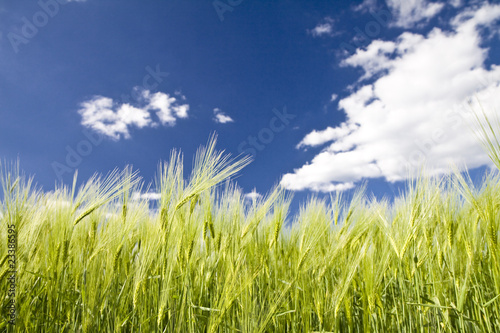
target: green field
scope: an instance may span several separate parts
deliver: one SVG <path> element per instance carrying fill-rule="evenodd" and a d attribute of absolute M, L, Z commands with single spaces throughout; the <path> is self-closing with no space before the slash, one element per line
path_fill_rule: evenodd
<path fill-rule="evenodd" d="M 13 332 L 386 332 L 496 332 L 500 326 L 500 266 L 499 235 L 500 177 L 497 171 L 487 174 L 479 188 L 473 186 L 466 173 L 456 173 L 440 179 L 421 177 L 408 182 L 407 191 L 392 202 L 368 198 L 361 189 L 349 202 L 333 195 L 330 200 L 310 199 L 294 217 L 288 214 L 291 196 L 278 186 L 261 200 L 248 201 L 231 179 L 250 161 L 246 158 L 232 159 L 215 149 L 215 139 L 211 138 L 206 146 L 198 151 L 190 177 L 184 177 L 182 156 L 176 152 L 159 167 L 157 178 L 151 189 L 162 194 L 153 210 L 147 200 L 137 200 L 132 193 L 150 191 L 129 168 L 91 179 L 82 186 L 60 186 L 55 192 L 43 193 L 13 165 L 2 167 L 3 199 L 1 203 L 0 254 L 0 331 Z M 494 163 L 500 167 L 498 139 L 489 123 L 478 132 Z M 15 256 L 15 325 L 9 324 L 11 264 Z M 15 252 L 8 253 L 9 240 L 15 240 Z"/>

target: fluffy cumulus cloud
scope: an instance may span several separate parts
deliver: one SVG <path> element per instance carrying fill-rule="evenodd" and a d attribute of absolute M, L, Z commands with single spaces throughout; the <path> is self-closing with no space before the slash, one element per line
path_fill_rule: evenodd
<path fill-rule="evenodd" d="M 139 128 L 158 126 L 158 122 L 163 125 L 174 126 L 178 118 L 188 118 L 189 104 L 179 104 L 177 98 L 162 92 L 152 93 L 147 90 L 140 92 L 139 104 L 134 106 L 128 103 L 119 103 L 110 98 L 101 96 L 95 96 L 91 99 L 81 103 L 81 109 L 78 111 L 82 118 L 81 124 L 115 140 L 122 138 L 131 138 L 130 129 L 134 127 Z M 154 112 L 158 121 L 154 120 L 152 116 Z"/>
<path fill-rule="evenodd" d="M 156 114 L 160 121 L 162 125 L 167 125 L 171 126 L 175 125 L 177 118 L 188 118 L 189 105 L 185 104 L 177 104 L 177 98 L 161 92 L 159 92 L 152 94 L 148 91 L 144 91 L 143 95 L 144 98 L 149 101 L 149 103 L 146 108 L 152 110 L 156 110 Z"/>
<path fill-rule="evenodd" d="M 450 32 L 434 28 L 427 36 L 406 32 L 392 42 L 374 41 L 364 50 L 360 49 L 344 61 L 342 65 L 362 68 L 364 73 L 349 95 L 339 101 L 339 109 L 346 113 L 346 121 L 338 126 L 312 131 L 298 144 L 298 148 L 324 146 L 322 150 L 308 163 L 283 176 L 281 184 L 291 190 L 335 191 L 349 189 L 362 179 L 382 177 L 390 182 L 402 180 L 417 172 L 424 166 L 431 176 L 449 173 L 451 164 L 462 165 L 472 168 L 491 164 L 470 128 L 474 121 L 473 112 L 483 108 L 487 116 L 494 118 L 499 111 L 500 99 L 500 65 L 485 66 L 489 50 L 484 46 L 485 38 L 498 38 L 484 33 L 485 29 L 497 31 L 500 18 L 500 6 L 485 3 L 481 7 L 463 12 L 452 20 Z"/>
<path fill-rule="evenodd" d="M 216 108 L 212 111 L 214 112 L 214 116 L 213 120 L 217 123 L 226 124 L 224 123 L 234 122 L 234 120 L 229 116 L 223 112 L 218 108 Z"/>

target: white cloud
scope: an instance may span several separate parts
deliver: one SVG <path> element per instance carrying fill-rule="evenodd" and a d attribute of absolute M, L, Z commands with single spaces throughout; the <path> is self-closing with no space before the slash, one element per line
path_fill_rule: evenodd
<path fill-rule="evenodd" d="M 188 115 L 189 105 L 185 104 L 178 104 L 176 98 L 165 93 L 159 92 L 152 94 L 148 90 L 142 91 L 142 104 L 137 106 L 126 103 L 123 104 L 114 102 L 111 98 L 100 96 L 96 96 L 89 100 L 81 103 L 81 109 L 77 111 L 82 116 L 82 120 L 81 124 L 94 130 L 115 140 L 122 138 L 130 138 L 130 128 L 135 127 L 140 128 L 156 126 L 157 124 L 152 120 L 150 111 L 154 111 L 161 124 L 171 126 L 175 125 L 177 118 L 186 118 Z"/>
<path fill-rule="evenodd" d="M 213 118 L 216 123 L 220 123 L 222 124 L 230 122 L 234 122 L 234 121 L 231 117 L 227 115 L 218 108 L 216 108 L 213 110 L 214 114 L 214 118 Z"/>
<path fill-rule="evenodd" d="M 128 104 L 124 104 L 117 106 L 112 99 L 100 96 L 97 96 L 92 99 L 81 104 L 82 108 L 78 111 L 82 117 L 82 125 L 89 127 L 101 133 L 114 139 L 119 139 L 122 134 L 126 138 L 130 138 L 129 126 L 136 126 L 140 128 L 149 124 L 151 120 L 147 111 L 135 108 Z"/>
<path fill-rule="evenodd" d="M 440 12 L 444 7 L 445 3 L 435 2 L 430 2 L 426 0 L 385 0 L 395 20 L 394 25 L 399 27 L 410 28 L 423 21 L 427 21 Z"/>
<path fill-rule="evenodd" d="M 151 120 L 148 112 L 144 110 L 134 107 L 129 104 L 122 104 L 119 108 L 117 112 L 118 117 L 127 125 L 134 125 L 140 128 L 144 127 L 150 124 Z"/>
<path fill-rule="evenodd" d="M 343 123 L 338 127 L 333 128 L 329 126 L 327 129 L 320 131 L 313 130 L 312 132 L 306 135 L 302 141 L 298 144 L 296 148 L 299 148 L 307 146 L 318 146 L 330 141 L 333 141 L 348 135 L 358 127 L 354 124 L 349 124 Z"/>
<path fill-rule="evenodd" d="M 362 3 L 354 7 L 354 11 L 365 11 L 369 10 L 371 11 L 375 10 L 377 3 L 377 1 L 375 0 L 364 0 Z"/>
<path fill-rule="evenodd" d="M 149 100 L 149 103 L 146 107 L 147 110 L 157 110 L 156 114 L 158 117 L 162 125 L 174 126 L 177 118 L 187 118 L 188 115 L 189 105 L 185 104 L 181 105 L 177 104 L 177 99 L 165 93 L 159 92 L 152 94 L 148 91 L 143 92 L 143 97 L 147 100 Z"/>
<path fill-rule="evenodd" d="M 330 35 L 332 32 L 333 28 L 331 24 L 329 23 L 325 23 L 323 24 L 318 24 L 315 28 L 311 30 L 311 34 L 316 37 L 319 36 L 326 35 Z"/>
<path fill-rule="evenodd" d="M 370 78 L 374 74 L 383 70 L 387 69 L 390 64 L 389 55 L 395 51 L 396 43 L 389 41 L 374 40 L 365 50 L 361 49 L 357 49 L 356 53 L 350 57 L 341 62 L 341 66 L 352 66 L 354 67 L 359 66 L 364 68 L 365 73 L 360 80 Z"/>
<path fill-rule="evenodd" d="M 446 3 L 445 2 L 422 0 L 386 0 L 386 4 L 390 11 L 393 20 L 389 25 L 404 28 L 411 28 L 421 23 L 426 22 L 443 10 L 445 4 L 448 4 L 456 8 L 461 6 L 461 0 L 450 0 Z M 364 12 L 368 11 L 372 12 L 376 12 L 378 6 L 376 0 L 365 0 L 360 4 L 353 7 L 354 11 Z"/>
<path fill-rule="evenodd" d="M 331 17 L 326 17 L 323 23 L 320 23 L 316 25 L 316 27 L 308 31 L 313 37 L 330 36 L 335 35 L 334 31 L 333 30 L 333 25 L 334 21 Z"/>
<path fill-rule="evenodd" d="M 338 97 L 338 95 L 336 94 L 332 94 L 331 97 L 330 102 L 331 102 L 335 101 Z"/>
<path fill-rule="evenodd" d="M 182 118 L 186 118 L 188 117 L 189 105 L 185 104 L 181 104 L 183 105 L 177 105 L 173 106 L 173 110 L 177 117 Z"/>
<path fill-rule="evenodd" d="M 135 201 L 142 200 L 159 200 L 161 197 L 161 193 L 152 192 L 142 193 L 138 192 L 134 192 L 131 197 L 131 200 Z"/>
<path fill-rule="evenodd" d="M 252 191 L 252 192 L 247 193 L 244 195 L 245 199 L 254 201 L 259 199 L 262 198 L 262 195 L 257 192 L 256 191 L 255 187 Z"/>
<path fill-rule="evenodd" d="M 372 83 L 362 85 L 350 95 L 339 101 L 339 109 L 345 111 L 348 120 L 338 126 L 310 132 L 297 147 L 313 147 L 333 141 L 308 163 L 283 176 L 281 184 L 291 190 L 311 189 L 317 191 L 345 190 L 364 179 L 382 177 L 391 182 L 406 179 L 409 174 L 415 174 L 423 164 L 430 175 L 439 175 L 449 172 L 450 163 L 465 164 L 470 168 L 492 164 L 468 127 L 473 121 L 472 111 L 467 103 L 477 97 L 485 111 L 491 117 L 497 112 L 500 101 L 500 66 L 496 65 L 486 68 L 487 49 L 482 47 L 482 26 L 491 26 L 500 19 L 500 5 L 485 4 L 480 9 L 460 15 L 452 21 L 455 30 L 447 33 L 436 28 L 426 36 L 404 32 L 395 42 L 372 42 L 365 51 L 359 51 L 345 61 L 345 65 L 361 67 L 364 71 L 363 79 L 372 79 Z M 472 109 L 479 110 L 479 105 L 474 104 Z"/>

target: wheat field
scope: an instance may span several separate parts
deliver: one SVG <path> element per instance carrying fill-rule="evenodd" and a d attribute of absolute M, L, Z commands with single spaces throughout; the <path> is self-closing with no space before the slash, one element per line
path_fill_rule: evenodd
<path fill-rule="evenodd" d="M 500 326 L 500 268 L 499 233 L 500 175 L 493 171 L 487 174 L 480 186 L 474 186 L 467 174 L 458 172 L 443 178 L 418 177 L 408 182 L 406 191 L 392 201 L 369 198 L 361 188 L 349 202 L 333 194 L 328 201 L 311 197 L 294 217 L 288 213 L 292 195 L 276 185 L 264 198 L 248 202 L 232 179 L 251 161 L 246 157 L 233 158 L 215 149 L 216 137 L 211 137 L 207 145 L 198 150 L 190 176 L 184 178 L 182 154 L 173 150 L 169 161 L 159 165 L 156 179 L 149 189 L 130 168 L 95 177 L 78 187 L 76 175 L 72 186 L 60 186 L 53 192 L 43 192 L 13 164 L 2 165 L 3 198 L 1 204 L 0 255 L 0 330 L 8 332 L 495 332 Z M 8 242 L 11 228 L 15 230 L 16 308 L 15 325 L 9 323 L 9 261 Z M 488 122 L 477 131 L 496 166 L 500 166 L 499 147 L 494 127 Z M 162 195 L 155 205 L 134 195 L 154 190 Z"/>

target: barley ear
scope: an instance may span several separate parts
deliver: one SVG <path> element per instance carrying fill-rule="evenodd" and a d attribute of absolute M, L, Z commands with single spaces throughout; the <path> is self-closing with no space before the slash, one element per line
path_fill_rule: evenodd
<path fill-rule="evenodd" d="M 78 216 L 75 220 L 73 224 L 74 225 L 78 224 L 79 222 L 89 215 L 99 207 L 100 206 L 92 206 Z"/>
<path fill-rule="evenodd" d="M 121 252 L 123 248 L 123 243 L 121 243 L 114 256 L 113 261 L 113 272 L 116 272 L 117 266 L 118 268 L 119 259 Z"/>
<path fill-rule="evenodd" d="M 133 299 L 133 309 L 136 309 L 137 307 L 139 296 L 139 294 L 143 280 L 140 280 L 136 285 L 134 290 Z"/>

